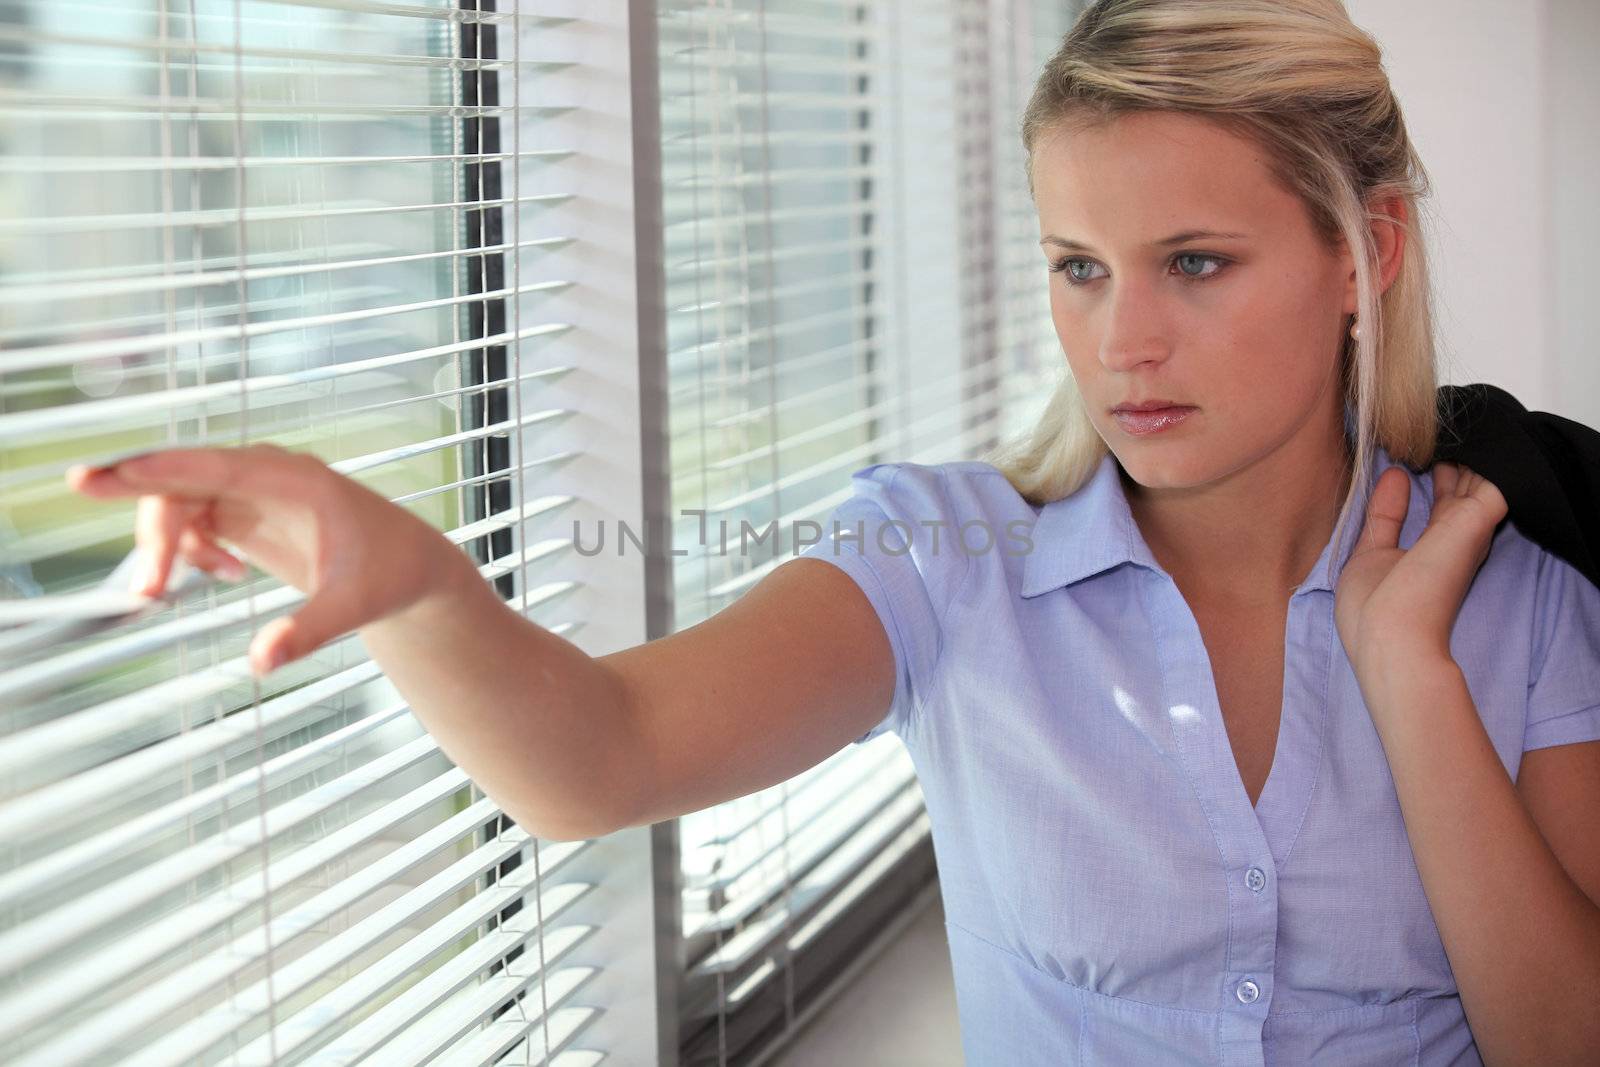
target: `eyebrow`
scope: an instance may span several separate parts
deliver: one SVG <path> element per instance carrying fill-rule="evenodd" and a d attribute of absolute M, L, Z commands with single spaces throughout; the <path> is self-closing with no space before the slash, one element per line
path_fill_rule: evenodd
<path fill-rule="evenodd" d="M 1175 234 L 1152 243 L 1156 248 L 1175 245 L 1198 239 L 1241 239 L 1249 236 L 1245 234 L 1202 230 L 1191 230 Z M 1067 250 L 1089 252 L 1093 250 L 1090 246 L 1070 239 L 1052 235 L 1047 235 L 1038 242 L 1042 245 L 1054 245 Z"/>

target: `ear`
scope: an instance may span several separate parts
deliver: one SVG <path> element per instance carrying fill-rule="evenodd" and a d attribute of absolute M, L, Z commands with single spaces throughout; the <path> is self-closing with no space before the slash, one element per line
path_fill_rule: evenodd
<path fill-rule="evenodd" d="M 1408 211 L 1404 200 L 1397 195 L 1384 200 L 1370 202 L 1369 209 L 1372 215 L 1371 230 L 1377 253 L 1378 279 L 1378 293 L 1386 292 L 1395 279 L 1403 263 L 1407 242 Z M 1346 282 L 1345 314 L 1354 314 L 1357 310 L 1357 288 L 1354 264 L 1346 250 L 1346 259 L 1349 264 Z"/>
<path fill-rule="evenodd" d="M 1374 205 L 1374 211 L 1384 217 L 1373 222 L 1373 234 L 1378 250 L 1380 293 L 1386 291 L 1397 276 L 1402 265 L 1407 243 L 1407 229 L 1408 213 L 1404 199 L 1397 196 Z"/>

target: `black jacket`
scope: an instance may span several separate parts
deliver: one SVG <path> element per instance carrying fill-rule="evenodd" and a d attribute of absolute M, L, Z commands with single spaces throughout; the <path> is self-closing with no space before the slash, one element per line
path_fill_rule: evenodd
<path fill-rule="evenodd" d="M 1448 385 L 1438 388 L 1439 434 L 1434 461 L 1460 464 L 1486 477 L 1501 492 L 1509 507 L 1507 517 L 1525 537 L 1562 559 L 1600 587 L 1600 431 L 1550 412 L 1530 411 L 1507 391 L 1484 382 L 1460 386 Z"/>

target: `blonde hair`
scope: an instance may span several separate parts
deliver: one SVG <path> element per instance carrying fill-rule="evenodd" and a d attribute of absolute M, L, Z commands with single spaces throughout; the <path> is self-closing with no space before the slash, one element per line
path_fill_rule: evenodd
<path fill-rule="evenodd" d="M 1318 233 L 1334 247 L 1341 238 L 1355 254 L 1360 341 L 1345 340 L 1339 381 L 1353 432 L 1353 476 L 1334 527 L 1342 530 L 1351 507 L 1365 507 L 1366 475 L 1377 442 L 1397 461 L 1420 470 L 1432 462 L 1438 427 L 1435 354 L 1430 289 L 1417 203 L 1431 192 L 1428 178 L 1408 135 L 1375 41 L 1352 23 L 1340 0 L 1099 0 L 1084 10 L 1038 79 L 1020 125 L 1032 191 L 1033 154 L 1040 137 L 1066 123 L 1099 124 L 1136 110 L 1180 111 L 1206 118 L 1263 146 L 1275 179 L 1304 202 Z M 1071 372 L 1065 372 L 1033 429 L 985 456 L 1031 504 L 1042 505 L 1081 489 L 1109 450 L 1089 419 Z M 1406 242 L 1399 274 L 1380 296 L 1371 221 L 1384 218 L 1369 205 L 1392 196 L 1404 202 Z"/>

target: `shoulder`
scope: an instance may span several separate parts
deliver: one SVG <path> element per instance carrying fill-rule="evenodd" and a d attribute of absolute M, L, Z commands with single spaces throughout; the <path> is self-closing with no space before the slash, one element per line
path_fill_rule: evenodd
<path fill-rule="evenodd" d="M 995 467 L 979 461 L 958 461 L 933 464 L 903 461 L 874 464 L 852 472 L 848 495 L 820 532 L 821 542 L 808 550 L 809 554 L 833 554 L 855 550 L 888 574 L 904 574 L 908 580 L 912 569 L 939 605 L 946 604 L 977 570 L 994 579 L 991 567 L 1020 568 L 1023 549 L 1038 513 Z M 1014 584 L 1014 576 L 1001 581 L 978 581 L 986 595 L 997 595 Z"/>
<path fill-rule="evenodd" d="M 1551 658 L 1552 645 L 1569 644 L 1562 662 L 1553 665 L 1556 670 L 1584 671 L 1587 678 L 1587 692 L 1600 701 L 1600 588 L 1572 563 L 1516 533 L 1517 539 L 1528 544 L 1524 566 L 1531 587 L 1534 614 L 1532 648 L 1535 679 Z"/>
<path fill-rule="evenodd" d="M 1527 536 L 1508 517 L 1494 535 L 1488 555 L 1473 580 L 1457 626 L 1463 637 L 1482 645 L 1476 652 L 1510 670 L 1503 657 L 1515 651 L 1521 655 L 1529 687 L 1536 685 L 1547 671 L 1570 676 L 1574 689 L 1600 695 L 1600 588 L 1573 564 Z"/>
<path fill-rule="evenodd" d="M 1505 579 L 1524 588 L 1526 626 L 1509 635 L 1504 621 L 1518 616 L 1494 601 L 1484 613 L 1486 638 L 1496 648 L 1509 640 L 1525 651 L 1525 725 L 1520 747 L 1528 750 L 1600 739 L 1600 588 L 1572 563 L 1524 537 L 1509 521 L 1502 532 L 1512 531 L 1508 560 L 1517 560 L 1518 566 L 1509 569 Z M 1507 603 L 1516 594 L 1506 594 Z"/>

